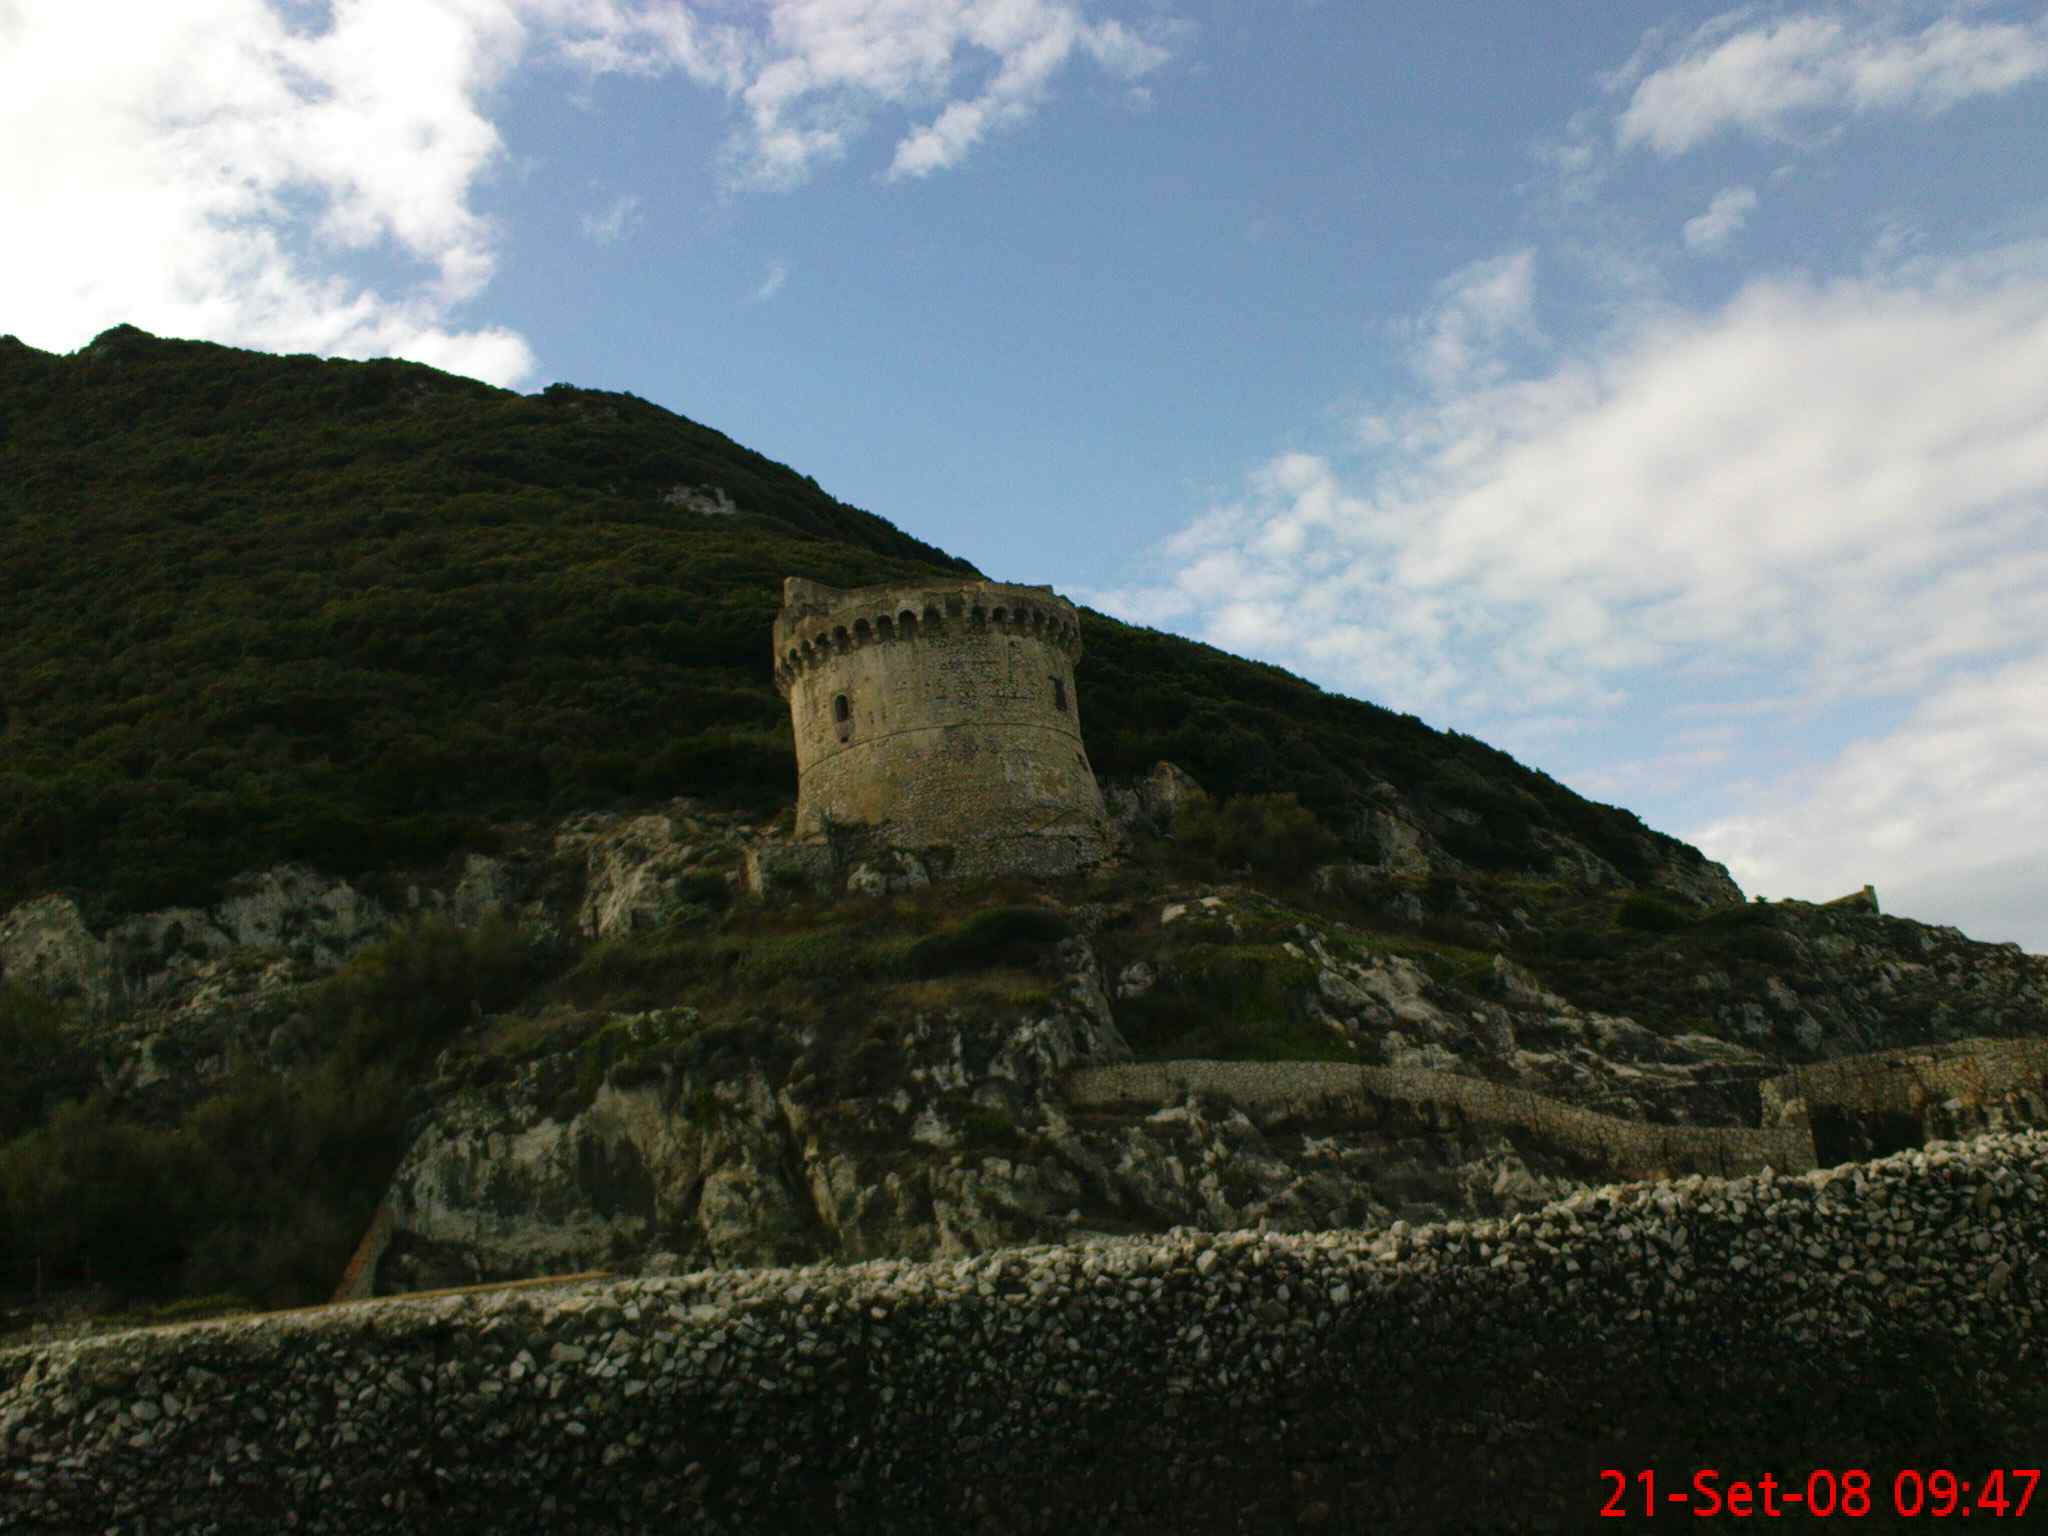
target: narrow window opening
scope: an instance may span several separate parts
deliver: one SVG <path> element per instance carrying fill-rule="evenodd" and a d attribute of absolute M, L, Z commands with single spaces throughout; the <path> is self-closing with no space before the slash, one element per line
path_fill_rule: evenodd
<path fill-rule="evenodd" d="M 1064 681 L 1057 677 L 1051 679 L 1053 690 L 1053 697 L 1056 710 L 1063 713 L 1069 709 Z"/>
<path fill-rule="evenodd" d="M 838 723 L 847 723 L 850 718 L 850 707 L 848 697 L 844 694 L 836 695 L 833 702 L 834 721 Z"/>

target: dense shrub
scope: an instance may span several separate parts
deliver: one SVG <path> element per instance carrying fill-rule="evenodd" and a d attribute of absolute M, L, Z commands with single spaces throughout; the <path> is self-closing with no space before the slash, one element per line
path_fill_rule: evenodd
<path fill-rule="evenodd" d="M 1184 808 L 1175 821 L 1175 840 L 1191 853 L 1212 859 L 1225 868 L 1249 867 L 1270 876 L 1301 877 L 1336 850 L 1337 839 L 1293 793 L 1234 796 L 1220 801 L 1202 800 Z"/>
<path fill-rule="evenodd" d="M 910 971 L 916 977 L 930 977 L 1009 965 L 1030 965 L 1045 947 L 1070 935 L 1072 926 L 1058 913 L 1037 906 L 1008 906 L 977 911 L 959 924 L 917 942 L 910 951 Z"/>
<path fill-rule="evenodd" d="M 696 870 L 679 877 L 675 883 L 675 894 L 683 901 L 721 909 L 730 904 L 733 889 L 723 874 L 713 870 Z"/>
<path fill-rule="evenodd" d="M 333 1284 L 401 1157 L 408 1096 L 397 1073 L 387 1066 L 358 1071 L 333 1061 L 289 1079 L 250 1072 L 201 1105 L 183 1123 L 198 1198 L 191 1215 L 182 1286 L 189 1292 L 232 1290 L 272 1306 L 319 1298 Z"/>
<path fill-rule="evenodd" d="M 550 972 L 556 958 L 527 939 L 513 920 L 493 913 L 472 928 L 438 915 L 416 920 L 359 953 L 338 972 L 311 990 L 305 1004 L 322 1038 L 338 1041 L 338 1056 L 346 1065 L 395 1067 L 423 1062 L 436 1048 L 482 1013 L 505 1008 Z"/>
<path fill-rule="evenodd" d="M 189 1144 L 175 1132 L 149 1129 L 122 1121 L 103 1097 L 59 1105 L 43 1125 L 0 1148 L 0 1257 L 11 1288 L 26 1288 L 38 1276 L 49 1285 L 107 1284 L 125 1295 L 170 1295 L 177 1284 L 197 1203 Z"/>
<path fill-rule="evenodd" d="M 1762 962 L 1784 964 L 1796 962 L 1799 957 L 1798 948 L 1788 935 L 1773 928 L 1752 926 L 1736 930 L 1726 939 L 1725 948 L 1728 954 Z"/>
<path fill-rule="evenodd" d="M 1159 981 L 1149 993 L 1117 1003 L 1117 1023 L 1141 1059 L 1196 1057 L 1249 1060 L 1350 1059 L 1342 1042 L 1306 1009 L 1315 988 L 1316 968 L 1277 945 L 1241 943 L 1191 943 L 1168 951 L 1161 959 Z"/>
<path fill-rule="evenodd" d="M 226 1290 L 272 1306 L 319 1300 L 331 1287 L 402 1155 L 405 1119 L 417 1108 L 410 1085 L 421 1079 L 434 1052 L 482 1010 L 501 1008 L 526 992 L 550 964 L 508 919 L 492 918 L 473 928 L 429 917 L 367 948 L 304 999 L 323 1058 L 288 1078 L 253 1069 L 227 1081 L 170 1131 L 127 1123 L 104 1097 L 59 1106 L 44 1122 L 0 1148 L 0 1267 L 19 1284 L 41 1263 L 46 1281 L 74 1283 L 91 1276 L 138 1296 Z M 42 1039 L 35 1009 L 17 1004 L 5 1016 L 31 1022 L 8 1038 Z"/>
<path fill-rule="evenodd" d="M 34 989 L 11 983 L 0 983 L 0 1144 L 38 1124 L 57 1103 L 89 1096 L 95 1083 L 90 1060 L 66 1028 L 65 1008 Z"/>
<path fill-rule="evenodd" d="M 1779 911 L 1759 898 L 1751 903 L 1717 908 L 1699 920 L 1699 926 L 1709 930 L 1736 930 L 1746 928 L 1769 928 L 1781 926 L 1782 920 Z"/>
<path fill-rule="evenodd" d="M 1538 936 L 1535 941 L 1536 949 L 1546 956 L 1565 961 L 1595 961 L 1616 953 L 1617 940 L 1614 935 L 1574 926 L 1563 926 Z"/>
<path fill-rule="evenodd" d="M 1638 893 L 1627 897 L 1615 912 L 1614 925 L 1618 928 L 1648 933 L 1672 933 L 1682 931 L 1691 926 L 1692 920 L 1689 916 L 1655 897 Z"/>

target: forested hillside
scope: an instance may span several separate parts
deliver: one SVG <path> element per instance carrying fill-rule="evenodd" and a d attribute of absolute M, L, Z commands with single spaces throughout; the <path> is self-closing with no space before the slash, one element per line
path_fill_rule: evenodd
<path fill-rule="evenodd" d="M 794 765 L 785 712 L 768 680 L 767 635 L 786 573 L 848 585 L 972 568 L 706 427 L 629 396 L 561 386 L 526 397 L 410 364 L 270 356 L 117 328 L 61 358 L 0 338 L 0 908 L 47 889 L 68 889 L 96 920 L 214 893 L 235 872 L 293 858 L 344 875 L 489 844 L 494 821 L 684 792 L 768 811 L 794 797 Z M 1209 648 L 1089 613 L 1081 685 L 1090 756 L 1107 779 L 1172 758 L 1217 793 L 1293 792 L 1352 844 L 1368 843 L 1375 781 L 1407 795 L 1447 852 L 1480 869 L 1546 871 L 1558 833 L 1632 877 L 1698 856 L 1485 747 Z"/>

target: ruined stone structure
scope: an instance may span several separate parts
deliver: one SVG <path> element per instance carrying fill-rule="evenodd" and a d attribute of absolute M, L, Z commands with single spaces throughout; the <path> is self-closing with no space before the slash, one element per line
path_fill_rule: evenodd
<path fill-rule="evenodd" d="M 1048 588 L 975 581 L 840 589 L 792 576 L 773 630 L 777 688 L 790 702 L 799 770 L 797 840 L 912 852 L 936 874 L 1066 873 L 1102 858 L 1110 840 L 1103 800 L 1082 744 L 1073 669 L 1082 651 L 1078 615 Z"/>

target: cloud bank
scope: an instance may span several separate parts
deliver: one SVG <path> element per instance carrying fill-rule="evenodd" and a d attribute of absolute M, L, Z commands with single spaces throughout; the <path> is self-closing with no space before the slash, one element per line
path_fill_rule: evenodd
<path fill-rule="evenodd" d="M 1657 37 L 1610 81 L 1610 88 L 1631 93 L 1615 124 L 1616 141 L 1624 148 L 1643 147 L 1667 157 L 1685 153 L 1724 133 L 1783 140 L 1834 115 L 1900 112 L 1933 118 L 1972 97 L 2003 93 L 2048 75 L 2048 17 L 2021 24 L 1970 20 L 1966 7 L 1915 30 L 1899 6 L 1837 9 L 1756 21 L 1745 11 L 1717 18 L 1668 50 Z"/>
<path fill-rule="evenodd" d="M 453 316 L 490 281 L 498 233 L 470 205 L 471 188 L 502 150 L 498 134 L 477 105 L 518 55 L 523 29 L 510 8 L 370 0 L 336 6 L 331 25 L 312 31 L 260 0 L 202 0 L 125 8 L 116 25 L 97 7 L 40 1 L 15 7 L 0 47 L 0 197 L 17 235 L 0 246 L 0 287 L 16 302 L 22 338 L 42 346 L 71 347 L 124 319 L 153 330 L 279 350 L 355 355 L 395 353 L 500 382 L 524 377 L 534 364 L 527 342 L 499 326 L 462 327 Z M 376 248 L 396 254 L 418 274 L 403 292 L 383 292 L 346 276 L 349 256 Z"/>
<path fill-rule="evenodd" d="M 1651 666 L 1663 671 L 1762 665 L 1796 654 L 1813 689 L 1830 694 L 1917 688 L 1949 664 L 2048 640 L 2048 248 L 2029 246 L 1880 279 L 1757 278 L 1708 316 L 1664 315 L 1627 328 L 1539 376 L 1497 380 L 1463 358 L 1469 386 L 1366 425 L 1379 467 L 1348 477 L 1322 457 L 1284 455 L 1253 476 L 1249 495 L 1204 517 L 1168 546 L 1179 565 L 1169 583 L 1122 594 L 1127 607 L 1149 614 L 1209 613 L 1212 630 L 1233 640 L 1300 630 L 1287 612 L 1314 614 L 1309 655 L 1346 661 L 1347 681 L 1418 704 L 1497 710 L 1518 697 L 1579 703 L 1606 690 L 1584 680 Z M 1442 325 L 1426 326 L 1418 367 L 1443 378 Z"/>
<path fill-rule="evenodd" d="M 1668 242 L 1673 195 L 1698 179 L 1718 141 L 1789 145 L 1817 159 L 1877 114 L 1928 125 L 1965 104 L 2048 82 L 2048 16 L 1999 21 L 1985 5 L 1897 2 L 1785 12 L 1747 6 L 1679 36 L 1656 31 L 1536 153 L 1547 235 L 1445 277 L 1428 311 L 1392 328 L 1417 387 L 1361 419 L 1349 450 L 1275 455 L 1160 548 L 1156 578 L 1090 596 L 1100 606 L 1290 665 L 1329 685 L 1543 751 L 1589 793 L 1696 807 L 1689 835 L 1755 891 L 1826 898 L 1875 880 L 1889 908 L 2048 948 L 2048 625 L 2048 242 L 2013 236 L 2038 210 L 2003 210 L 2003 236 L 1953 232 L 1943 252 L 1903 208 L 1874 207 L 1863 246 L 1811 230 L 1801 256 L 1833 246 L 1836 268 L 1762 267 L 1716 288 L 1682 276 L 1672 258 L 1730 255 L 1763 200 L 1731 176 Z"/>
<path fill-rule="evenodd" d="M 897 139 L 887 175 L 915 179 L 954 167 L 993 132 L 1022 122 L 1043 105 L 1059 72 L 1082 60 L 1124 84 L 1165 62 L 1165 24 L 1147 36 L 1067 0 L 788 0 L 745 6 L 654 0 L 336 0 L 324 8 L 278 0 L 198 0 L 124 8 L 118 23 L 74 0 L 18 0 L 0 9 L 0 202 L 23 237 L 0 243 L 0 288 L 23 306 L 8 321 L 32 345 L 67 350 L 114 323 L 284 352 L 405 356 L 509 386 L 532 378 L 537 360 L 523 336 L 463 318 L 493 277 L 507 233 L 478 211 L 478 193 L 507 157 L 492 111 L 516 71 L 548 61 L 583 75 L 675 76 L 730 99 L 737 124 L 721 154 L 735 186 L 792 186 L 844 154 L 883 109 L 914 119 Z M 641 208 L 626 197 L 581 218 L 584 234 L 602 245 L 630 236 Z M 398 275 L 374 282 L 362 274 L 371 258 Z"/>
<path fill-rule="evenodd" d="M 1809 788 L 1760 786 L 1756 811 L 1698 832 L 1765 889 L 1861 883 L 1876 852 L 1925 881 L 1974 849 L 1956 827 L 1961 805 L 1984 853 L 2048 842 L 2048 757 L 2039 723 L 2048 693 L 2048 246 L 2027 245 L 1868 278 L 1757 277 L 1711 313 L 1641 317 L 1542 371 L 1505 376 L 1482 357 L 1445 368 L 1445 333 L 1469 337 L 1467 288 L 1453 284 L 1438 314 L 1415 326 L 1418 370 L 1462 383 L 1364 424 L 1357 465 L 1300 453 L 1276 457 L 1251 476 L 1245 496 L 1208 512 L 1167 544 L 1168 579 L 1092 598 L 1140 622 L 1168 622 L 1402 709 L 1550 729 L 1670 698 L 1726 702 L 1734 720 L 1767 694 L 1776 721 L 1799 720 L 1850 699 L 1921 699 L 1909 723 L 1850 752 Z M 1520 254 L 1483 269 L 1482 291 L 1514 291 L 1515 302 L 1482 312 L 1521 316 Z M 1674 753 L 1659 771 L 1681 775 L 1724 760 L 1727 747 Z M 1823 848 L 1801 832 L 1825 812 L 1837 839 Z M 1769 851 L 1800 849 L 1796 870 Z"/>

